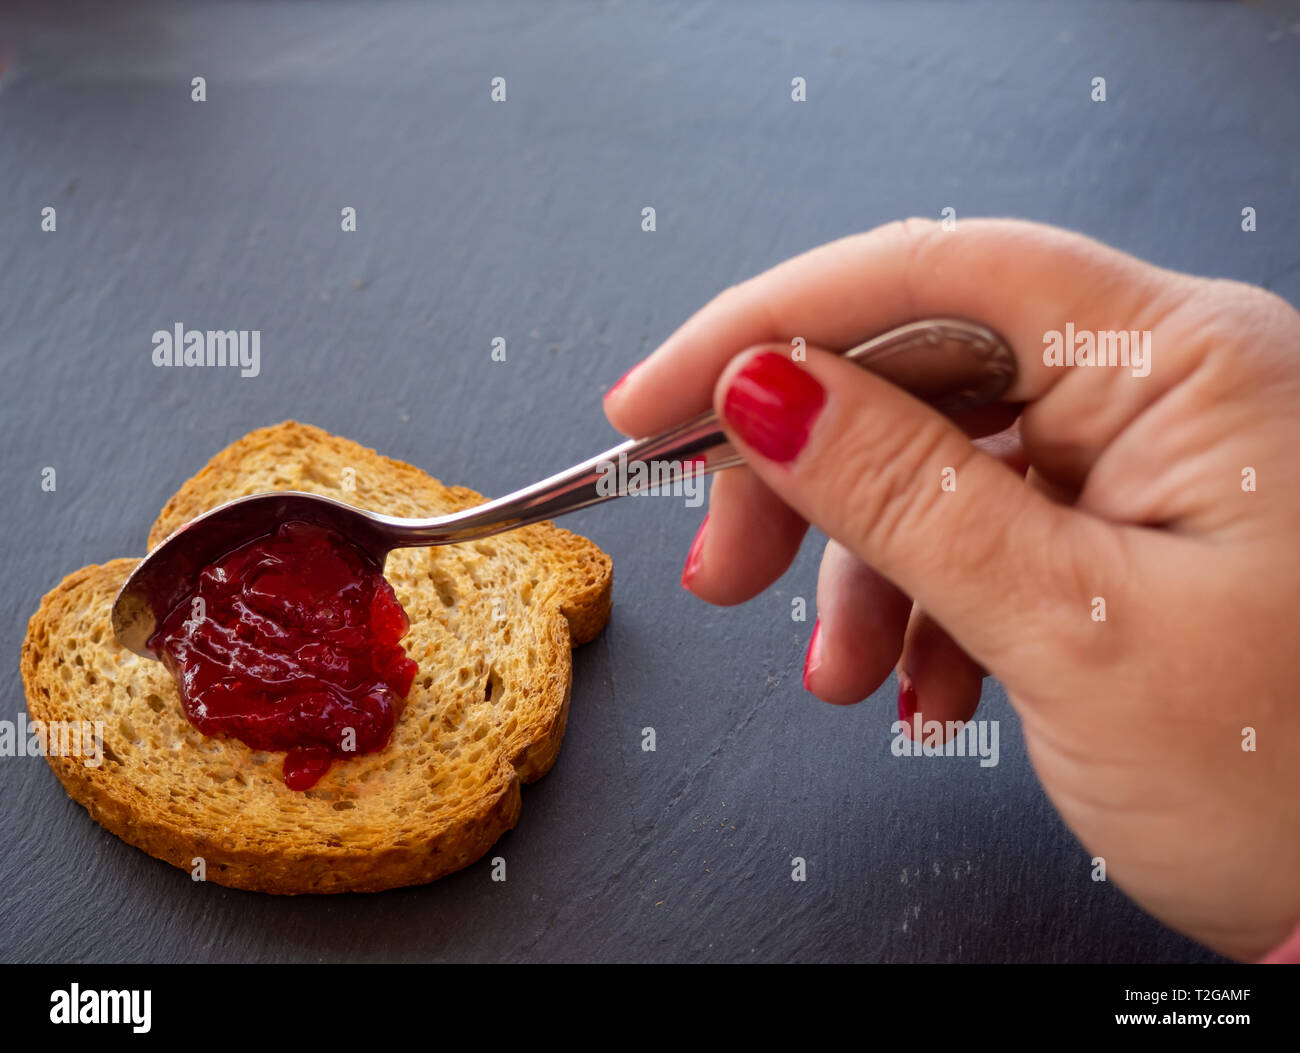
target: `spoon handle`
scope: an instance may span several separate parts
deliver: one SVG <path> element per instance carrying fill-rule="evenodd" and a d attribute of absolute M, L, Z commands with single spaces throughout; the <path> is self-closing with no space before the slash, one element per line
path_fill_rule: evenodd
<path fill-rule="evenodd" d="M 655 436 L 627 441 L 537 483 L 487 503 L 419 526 L 401 526 L 391 539 L 396 547 L 452 543 L 485 537 L 534 522 L 554 518 L 619 496 L 650 491 L 657 487 L 679 493 L 685 480 L 743 464 L 743 458 L 729 445 L 716 414 L 710 410 Z M 906 324 L 844 352 L 843 356 L 903 388 L 945 414 L 975 408 L 996 401 L 1012 386 L 1017 372 L 1014 354 L 999 335 L 984 326 L 961 319 L 938 318 Z"/>

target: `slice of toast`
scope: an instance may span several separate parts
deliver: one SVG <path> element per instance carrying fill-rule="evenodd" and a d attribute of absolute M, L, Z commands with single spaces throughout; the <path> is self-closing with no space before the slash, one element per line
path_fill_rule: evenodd
<path fill-rule="evenodd" d="M 545 774 L 556 759 L 565 727 L 571 688 L 571 647 L 594 638 L 609 618 L 612 560 L 590 541 L 544 522 L 474 543 L 393 551 L 384 569 L 412 623 L 403 644 L 420 669 L 387 748 L 335 763 L 315 787 L 302 793 L 286 788 L 281 773 L 282 754 L 254 751 L 235 738 L 202 735 L 187 721 L 174 683 L 161 663 L 138 656 L 117 644 L 109 622 L 114 595 L 137 561 L 125 558 L 75 571 L 45 597 L 29 625 L 20 660 L 28 707 L 33 721 L 103 721 L 103 759 L 97 768 L 74 756 L 47 757 L 67 791 L 96 821 L 131 844 L 190 872 L 230 887 L 284 894 L 371 891 L 428 882 L 478 860 L 520 817 L 520 786 Z M 424 472 L 311 426 L 289 422 L 250 433 L 217 455 L 168 502 L 149 534 L 150 549 L 199 512 L 236 497 L 268 490 L 303 490 L 398 516 L 433 516 L 483 502 L 471 489 L 444 486 Z"/>

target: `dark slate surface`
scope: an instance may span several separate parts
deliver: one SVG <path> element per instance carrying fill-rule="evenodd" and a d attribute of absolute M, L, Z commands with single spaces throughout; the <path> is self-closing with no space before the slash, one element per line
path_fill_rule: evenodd
<path fill-rule="evenodd" d="M 7 8 L 0 89 L 0 325 L 6 589 L 0 602 L 7 720 L 22 710 L 17 658 L 26 621 L 43 592 L 78 565 L 141 552 L 155 511 L 211 454 L 249 429 L 290 417 L 313 422 L 487 493 L 505 492 L 609 444 L 598 398 L 610 382 L 720 288 L 814 244 L 906 214 L 1014 214 L 1076 227 L 1168 266 L 1253 280 L 1300 301 L 1295 212 L 1300 166 L 1300 9 L 1282 4 L 728 5 L 134 4 Z M 163 961 L 524 960 L 1208 961 L 1211 956 L 1145 917 L 1111 886 L 1090 881 L 1088 861 L 1038 789 L 1002 689 L 987 685 L 983 716 L 1002 720 L 1001 765 L 895 760 L 887 751 L 895 685 L 848 711 L 824 706 L 802 693 L 799 673 L 810 624 L 791 621 L 791 597 L 813 597 L 818 553 L 810 543 L 777 588 L 741 609 L 711 610 L 678 588 L 679 568 L 701 512 L 666 501 L 624 501 L 571 519 L 615 557 L 617 610 L 602 638 L 576 654 L 572 719 L 557 768 L 525 793 L 522 823 L 500 843 L 510 880 L 493 884 L 486 861 L 429 887 L 376 895 L 283 900 L 203 885 L 109 836 L 68 800 L 40 759 L 0 762 L 2 947 L 5 960 Z M 149 336 L 173 324 L 263 331 L 260 377 L 154 369 Z M 339 208 L 358 208 L 360 232 L 340 233 Z M 193 75 L 208 78 L 208 103 L 189 101 Z M 794 75 L 808 78 L 809 102 L 789 101 Z M 57 207 L 57 234 L 38 230 L 43 206 Z M 790 881 L 791 856 L 809 860 L 808 882 Z M 508 103 L 488 99 L 494 75 L 507 77 Z M 1095 75 L 1107 77 L 1109 102 L 1088 100 Z M 508 363 L 489 360 L 492 337 L 508 339 Z M 1258 209 L 1258 233 L 1238 229 L 1245 205 Z M 658 729 L 658 752 L 640 752 L 642 727 Z M 645 204 L 658 209 L 658 232 L 639 229 Z M 42 467 L 57 467 L 57 492 L 41 492 Z"/>

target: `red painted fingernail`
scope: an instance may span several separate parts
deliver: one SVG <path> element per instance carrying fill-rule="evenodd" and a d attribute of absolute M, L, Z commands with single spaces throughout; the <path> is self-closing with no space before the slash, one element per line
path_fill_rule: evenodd
<path fill-rule="evenodd" d="M 898 708 L 898 718 L 910 725 L 917 711 L 918 703 L 914 685 L 910 679 L 900 675 L 899 681 Z"/>
<path fill-rule="evenodd" d="M 819 645 L 820 619 L 818 618 L 815 623 L 806 653 L 803 675 L 803 685 L 806 690 L 810 690 L 809 683 L 810 676 L 820 665 L 820 652 Z"/>
<path fill-rule="evenodd" d="M 638 366 L 634 365 L 618 378 L 604 394 L 603 399 L 607 399 L 631 376 Z"/>
<path fill-rule="evenodd" d="M 776 352 L 764 352 L 753 357 L 733 378 L 724 399 L 723 413 L 727 421 L 747 444 L 762 456 L 779 463 L 792 461 L 806 443 L 813 424 L 825 401 L 825 391 L 813 376 L 797 366 L 786 355 Z"/>
<path fill-rule="evenodd" d="M 681 583 L 684 588 L 689 588 L 689 581 L 699 569 L 702 561 L 702 555 L 703 541 L 709 518 L 707 513 L 698 529 L 688 554 L 681 578 Z"/>

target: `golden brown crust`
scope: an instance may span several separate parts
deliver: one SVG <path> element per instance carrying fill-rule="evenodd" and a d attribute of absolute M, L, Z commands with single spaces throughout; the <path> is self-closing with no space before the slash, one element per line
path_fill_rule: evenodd
<path fill-rule="evenodd" d="M 314 789 L 300 794 L 283 787 L 278 754 L 260 753 L 231 738 L 202 736 L 185 719 L 175 687 L 159 663 L 137 657 L 116 644 L 108 619 L 113 596 L 136 562 L 125 558 L 75 571 L 46 596 L 29 624 L 20 666 L 33 721 L 103 721 L 104 760 L 97 768 L 76 757 L 47 758 L 64 787 L 106 829 L 157 857 L 191 872 L 202 857 L 207 880 L 238 888 L 277 893 L 369 891 L 427 882 L 478 860 L 520 816 L 520 784 L 543 776 L 559 754 L 571 692 L 571 644 L 591 639 L 608 619 L 612 577 L 610 558 L 587 540 L 544 523 L 472 544 L 395 552 L 385 569 L 413 623 L 404 643 L 421 669 L 388 748 L 336 764 Z M 442 485 L 416 469 L 309 426 L 288 422 L 251 433 L 219 454 L 168 502 L 150 534 L 151 548 L 182 523 L 217 503 L 260 490 L 290 488 L 317 492 L 395 515 L 432 515 L 481 502 L 474 491 Z"/>

